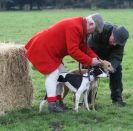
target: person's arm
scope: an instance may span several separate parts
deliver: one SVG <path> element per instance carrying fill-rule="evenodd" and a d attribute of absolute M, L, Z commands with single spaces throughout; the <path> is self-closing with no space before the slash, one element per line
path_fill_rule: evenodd
<path fill-rule="evenodd" d="M 87 53 L 90 57 L 95 58 L 97 58 L 98 57 L 96 53 L 90 48 L 87 48 Z"/>
<path fill-rule="evenodd" d="M 110 55 L 109 60 L 111 63 L 114 69 L 115 69 L 121 64 L 123 57 L 124 47 L 118 47 L 114 48 Z"/>
<path fill-rule="evenodd" d="M 80 46 L 82 39 L 83 36 L 82 35 L 78 29 L 73 27 L 72 27 L 66 30 L 66 39 L 68 54 L 73 58 L 84 65 L 89 65 L 87 66 L 91 65 L 92 61 L 92 58 L 86 54 L 82 51 L 80 50 Z"/>

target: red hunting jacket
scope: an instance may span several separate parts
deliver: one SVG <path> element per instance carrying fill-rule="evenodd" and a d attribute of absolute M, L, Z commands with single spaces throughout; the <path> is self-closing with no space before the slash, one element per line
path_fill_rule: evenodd
<path fill-rule="evenodd" d="M 34 65 L 37 70 L 43 74 L 48 74 L 52 72 L 61 64 L 64 57 L 68 55 L 69 55 L 73 58 L 81 63 L 86 66 L 88 66 L 91 64 L 93 56 L 94 57 L 96 57 L 96 55 L 91 49 L 87 47 L 87 41 L 86 43 L 87 35 L 87 25 L 86 20 L 81 17 L 79 17 L 75 18 L 65 19 L 57 23 L 49 28 L 42 31 L 38 33 L 27 43 L 25 47 L 26 49 L 26 55 L 30 62 Z"/>

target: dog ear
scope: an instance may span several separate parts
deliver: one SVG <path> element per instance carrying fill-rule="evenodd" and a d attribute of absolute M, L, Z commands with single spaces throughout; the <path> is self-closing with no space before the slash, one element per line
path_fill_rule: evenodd
<path fill-rule="evenodd" d="M 95 77 L 96 77 L 101 74 L 103 73 L 102 69 L 99 68 L 101 67 L 95 67 L 93 73 Z"/>

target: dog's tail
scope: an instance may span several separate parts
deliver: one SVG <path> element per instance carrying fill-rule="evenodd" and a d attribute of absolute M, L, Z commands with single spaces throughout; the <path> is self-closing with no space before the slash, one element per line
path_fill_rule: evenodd
<path fill-rule="evenodd" d="M 47 100 L 47 92 L 44 97 L 44 100 Z"/>
<path fill-rule="evenodd" d="M 59 75 L 59 77 L 57 81 L 60 82 L 67 82 L 66 76 L 65 78 L 63 75 Z"/>

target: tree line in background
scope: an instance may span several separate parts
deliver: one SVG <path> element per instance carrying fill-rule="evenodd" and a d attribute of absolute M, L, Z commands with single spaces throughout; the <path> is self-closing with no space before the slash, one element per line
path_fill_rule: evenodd
<path fill-rule="evenodd" d="M 40 10 L 42 9 L 63 8 L 88 8 L 92 9 L 101 8 L 133 8 L 133 0 L 0 0 L 0 10 L 31 10 L 36 9 Z"/>

